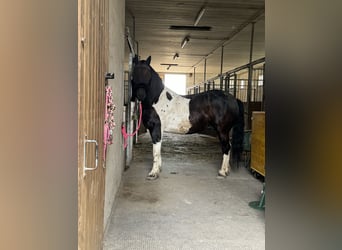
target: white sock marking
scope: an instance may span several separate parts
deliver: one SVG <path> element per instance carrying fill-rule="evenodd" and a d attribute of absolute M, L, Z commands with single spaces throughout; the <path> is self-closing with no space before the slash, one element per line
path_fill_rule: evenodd
<path fill-rule="evenodd" d="M 161 162 L 161 141 L 153 145 L 153 165 L 152 169 L 149 174 L 150 175 L 156 175 L 160 172 Z"/>
<path fill-rule="evenodd" d="M 230 152 L 229 150 L 228 155 L 227 154 L 223 154 L 223 159 L 222 163 L 221 168 L 219 171 L 219 174 L 223 176 L 225 176 L 229 174 L 229 162 L 230 156 Z"/>

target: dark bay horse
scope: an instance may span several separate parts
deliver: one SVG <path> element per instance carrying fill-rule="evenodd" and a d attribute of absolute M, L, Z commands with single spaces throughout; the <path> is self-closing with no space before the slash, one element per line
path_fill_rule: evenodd
<path fill-rule="evenodd" d="M 238 159 L 242 151 L 242 147 L 244 132 L 244 112 L 242 102 L 231 95 L 218 90 L 214 90 L 194 95 L 187 98 L 180 96 L 164 86 L 163 82 L 159 76 L 150 65 L 151 59 L 150 56 L 145 60 L 139 61 L 137 57 L 134 58 L 134 65 L 132 77 L 132 102 L 137 98 L 142 104 L 142 118 L 144 126 L 149 130 L 153 145 L 153 166 L 147 177 L 150 180 L 158 178 L 161 168 L 161 148 L 163 131 L 186 134 L 197 133 L 206 129 L 209 125 L 214 128 L 220 141 L 223 155 L 223 159 L 221 167 L 218 173 L 221 177 L 229 175 L 230 159 L 230 151 L 229 132 L 233 127 L 232 136 L 232 157 Z"/>

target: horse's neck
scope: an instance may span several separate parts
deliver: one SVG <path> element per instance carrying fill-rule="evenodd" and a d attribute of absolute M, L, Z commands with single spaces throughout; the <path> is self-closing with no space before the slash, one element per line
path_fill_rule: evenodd
<path fill-rule="evenodd" d="M 154 103 L 158 102 L 160 96 L 162 92 L 165 87 L 161 79 L 157 73 L 153 72 L 151 82 L 149 93 L 148 92 L 148 97 L 146 103 L 148 106 L 152 106 Z"/>
<path fill-rule="evenodd" d="M 164 85 L 162 83 L 162 85 L 155 89 L 154 89 L 147 94 L 147 99 L 146 97 L 144 101 L 142 101 L 142 104 L 143 108 L 148 109 L 150 109 L 153 105 L 157 103 L 162 95 L 165 89 Z"/>

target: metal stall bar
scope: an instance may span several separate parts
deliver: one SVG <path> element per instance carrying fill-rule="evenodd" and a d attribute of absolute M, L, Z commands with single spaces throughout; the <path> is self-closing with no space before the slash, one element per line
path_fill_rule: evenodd
<path fill-rule="evenodd" d="M 226 75 L 225 80 L 225 92 L 229 93 L 230 83 L 230 75 Z"/>
<path fill-rule="evenodd" d="M 224 47 L 222 44 L 221 51 L 221 55 L 220 70 L 220 90 L 224 89 L 223 88 L 223 77 L 222 73 L 223 69 L 223 63 L 224 51 Z"/>
<path fill-rule="evenodd" d="M 235 77 L 236 73 L 245 69 L 247 69 L 250 67 L 252 67 L 252 69 L 255 65 L 260 64 L 265 62 L 265 57 L 258 59 L 250 63 L 245 64 L 245 65 L 240 66 L 231 70 L 225 72 L 221 75 L 223 76 L 225 75 L 230 77 L 230 79 L 232 79 L 231 77 L 234 77 L 234 81 L 235 81 Z M 203 92 L 207 91 L 207 89 L 206 87 L 208 82 L 213 81 L 221 77 L 220 75 L 209 79 L 206 81 L 201 82 L 196 85 L 197 86 L 191 87 L 194 88 L 203 84 L 204 87 Z"/>
<path fill-rule="evenodd" d="M 253 67 L 252 62 L 253 52 L 254 34 L 254 32 L 255 22 L 252 23 L 251 32 L 250 53 L 249 61 L 248 74 L 248 78 L 247 97 L 247 124 L 246 128 L 249 129 L 251 129 L 251 103 L 252 81 Z"/>
<path fill-rule="evenodd" d="M 126 37 L 128 45 L 130 52 L 129 56 L 128 85 L 128 90 L 127 88 L 128 94 L 126 110 L 126 124 L 127 132 L 131 134 L 133 130 L 132 125 L 132 115 L 131 98 L 132 94 L 131 85 L 131 79 L 133 67 L 133 58 L 135 57 L 136 53 L 135 54 L 134 44 L 131 36 L 128 27 L 126 27 Z M 133 142 L 132 138 L 128 137 L 127 140 L 126 157 L 126 166 L 129 166 L 132 159 Z"/>
<path fill-rule="evenodd" d="M 262 69 L 263 78 L 262 91 L 263 92 L 262 95 L 262 106 L 261 104 L 262 110 L 265 110 L 265 64 L 264 62 Z"/>
<path fill-rule="evenodd" d="M 206 80 L 206 68 L 207 58 L 205 58 L 204 63 L 204 77 L 203 81 L 205 82 Z"/>
<path fill-rule="evenodd" d="M 236 97 L 237 91 L 237 75 L 238 74 L 234 73 L 234 87 L 233 96 Z"/>

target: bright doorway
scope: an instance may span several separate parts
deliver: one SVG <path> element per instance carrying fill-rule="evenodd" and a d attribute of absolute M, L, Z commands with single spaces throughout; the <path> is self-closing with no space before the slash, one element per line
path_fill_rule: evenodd
<path fill-rule="evenodd" d="M 165 86 L 170 89 L 176 93 L 180 95 L 185 95 L 186 93 L 186 75 L 184 74 L 165 74 Z"/>

